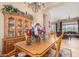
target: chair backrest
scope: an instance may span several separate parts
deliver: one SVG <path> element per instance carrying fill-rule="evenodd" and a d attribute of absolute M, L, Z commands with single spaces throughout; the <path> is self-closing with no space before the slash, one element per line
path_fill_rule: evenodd
<path fill-rule="evenodd" d="M 52 34 L 52 35 L 56 33 L 52 31 L 49 33 Z"/>
<path fill-rule="evenodd" d="M 48 37 L 52 37 L 50 36 L 55 34 L 55 32 L 49 32 L 48 35 Z"/>
<path fill-rule="evenodd" d="M 60 50 L 62 39 L 62 38 L 64 34 L 63 32 L 57 39 L 56 44 L 56 49 L 55 56 L 58 57 L 59 57 Z"/>
<path fill-rule="evenodd" d="M 25 37 L 26 41 L 28 37 L 26 33 L 24 33 Z"/>
<path fill-rule="evenodd" d="M 56 32 L 57 37 L 61 36 L 62 32 Z"/>

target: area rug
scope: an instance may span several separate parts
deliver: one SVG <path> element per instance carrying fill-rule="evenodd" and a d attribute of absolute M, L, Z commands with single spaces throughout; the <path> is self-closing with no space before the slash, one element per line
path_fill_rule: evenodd
<path fill-rule="evenodd" d="M 67 48 L 62 48 L 60 49 L 60 53 L 59 57 L 72 57 L 72 53 L 71 49 Z M 52 49 L 50 53 L 51 54 L 49 54 L 44 57 L 54 57 L 55 53 L 55 49 Z"/>
<path fill-rule="evenodd" d="M 72 57 L 72 53 L 71 49 L 67 48 L 62 48 L 60 51 L 60 57 Z"/>

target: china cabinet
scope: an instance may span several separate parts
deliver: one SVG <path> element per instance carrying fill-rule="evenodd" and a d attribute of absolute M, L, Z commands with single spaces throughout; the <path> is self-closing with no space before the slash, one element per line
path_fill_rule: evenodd
<path fill-rule="evenodd" d="M 14 44 L 17 42 L 25 40 L 24 32 L 27 27 L 29 27 L 28 23 L 30 23 L 30 18 L 29 20 L 25 14 L 11 13 L 3 12 L 4 18 L 4 33 L 3 46 L 3 54 L 7 54 L 8 53 L 14 49 Z"/>

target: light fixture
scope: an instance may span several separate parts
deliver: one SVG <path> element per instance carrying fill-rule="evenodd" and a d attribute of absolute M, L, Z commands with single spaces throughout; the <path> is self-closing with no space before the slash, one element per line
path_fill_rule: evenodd
<path fill-rule="evenodd" d="M 37 12 L 43 8 L 45 7 L 45 3 L 39 2 L 30 2 L 29 4 L 28 2 L 28 7 L 32 9 L 33 12 Z"/>

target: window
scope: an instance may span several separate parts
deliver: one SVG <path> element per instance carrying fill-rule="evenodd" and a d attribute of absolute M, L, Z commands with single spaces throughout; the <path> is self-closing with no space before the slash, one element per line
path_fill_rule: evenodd
<path fill-rule="evenodd" d="M 62 23 L 62 32 L 78 32 L 78 26 L 77 22 L 72 22 L 74 23 Z"/>
<path fill-rule="evenodd" d="M 51 27 L 51 31 L 56 32 L 56 24 L 52 24 Z"/>

